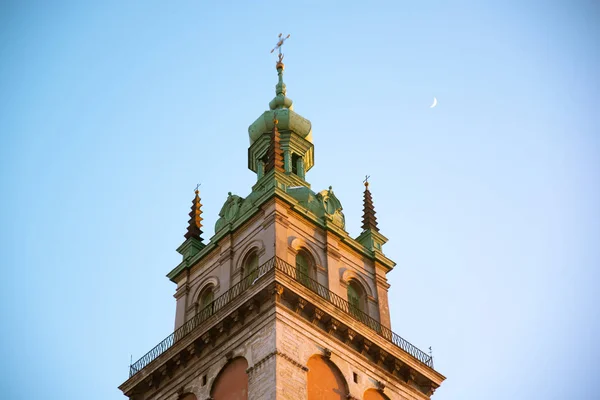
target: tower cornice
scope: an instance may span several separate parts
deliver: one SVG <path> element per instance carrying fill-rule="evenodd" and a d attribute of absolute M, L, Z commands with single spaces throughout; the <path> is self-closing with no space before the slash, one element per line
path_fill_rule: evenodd
<path fill-rule="evenodd" d="M 249 324 L 256 324 L 260 320 L 286 315 L 300 318 L 295 324 L 306 324 L 305 332 L 315 328 L 315 333 L 327 338 L 328 348 L 332 345 L 351 351 L 353 357 L 362 359 L 371 368 L 375 368 L 382 374 L 387 375 L 420 398 L 428 398 L 446 377 L 434 370 L 429 356 L 368 316 L 364 317 L 348 311 L 343 299 L 327 289 L 317 287 L 318 283 L 297 278 L 295 267 L 278 258 L 272 258 L 258 268 L 257 279 L 241 281 L 218 299 L 210 314 L 199 313 L 143 357 L 131 366 L 131 377 L 119 387 L 128 396 L 156 390 L 180 374 L 188 373 L 198 369 L 185 367 L 191 363 L 200 365 L 216 344 L 223 343 L 248 329 Z"/>
<path fill-rule="evenodd" d="M 354 251 L 370 259 L 378 262 L 389 271 L 397 264 L 388 258 L 379 251 L 371 250 L 356 239 L 351 238 L 348 233 L 333 222 L 318 216 L 307 208 L 299 204 L 297 200 L 287 192 L 288 186 L 281 182 L 290 181 L 291 177 L 278 171 L 271 171 L 256 184 L 252 193 L 252 205 L 247 207 L 242 206 L 243 212 L 232 222 L 227 224 L 211 238 L 210 242 L 185 262 L 181 263 L 166 275 L 174 283 L 179 274 L 184 270 L 191 267 L 199 262 L 216 248 L 218 243 L 224 236 L 237 230 L 246 224 L 272 199 L 277 198 L 283 201 L 298 215 L 324 230 L 336 235 L 340 240 Z M 371 232 L 379 238 L 387 240 L 380 232 Z"/>

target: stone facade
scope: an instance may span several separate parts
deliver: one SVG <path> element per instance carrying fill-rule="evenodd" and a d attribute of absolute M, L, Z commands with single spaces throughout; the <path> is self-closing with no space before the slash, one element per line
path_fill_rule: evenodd
<path fill-rule="evenodd" d="M 351 398 L 362 399 L 366 390 L 374 389 L 392 399 L 427 399 L 444 377 L 396 347 L 377 332 L 338 309 L 332 303 L 290 276 L 272 270 L 237 296 L 121 386 L 125 393 L 133 400 L 167 399 L 174 400 L 183 394 L 192 393 L 199 399 L 209 399 L 211 389 L 220 371 L 232 358 L 243 357 L 248 363 L 248 399 L 305 399 L 307 395 L 307 360 L 316 355 L 325 356 L 338 368 L 347 384 Z M 355 279 L 362 283 L 368 296 L 368 313 L 376 321 L 389 322 L 387 294 L 388 283 L 378 275 L 377 263 L 352 249 L 344 240 L 310 223 L 285 202 L 275 198 L 265 203 L 259 212 L 236 231 L 226 235 L 194 265 L 178 275 L 176 329 L 190 322 L 198 312 L 198 295 L 210 284 L 215 290 L 215 300 L 241 281 L 243 264 L 249 253 L 254 252 L 262 265 L 275 258 L 293 267 L 298 251 L 305 251 L 312 257 L 315 281 L 344 299 L 348 280 Z M 376 360 L 385 354 L 385 366 Z M 402 366 L 396 370 L 389 366 L 395 362 Z M 429 381 L 431 390 L 425 389 Z M 180 360 L 186 358 L 185 366 Z"/>

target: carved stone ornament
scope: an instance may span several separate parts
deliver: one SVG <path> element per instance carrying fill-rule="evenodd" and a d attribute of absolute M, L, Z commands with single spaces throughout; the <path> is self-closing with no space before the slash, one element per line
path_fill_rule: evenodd
<path fill-rule="evenodd" d="M 381 349 L 380 349 L 378 353 L 378 365 L 383 367 L 385 365 L 387 358 L 389 354 L 385 351 Z"/>
<path fill-rule="evenodd" d="M 355 331 L 350 328 L 348 328 L 346 332 L 346 344 L 349 344 L 353 341 L 357 334 Z"/>
<path fill-rule="evenodd" d="M 321 203 L 325 213 L 327 215 L 331 218 L 335 225 L 339 226 L 340 228 L 345 229 L 345 217 L 342 211 L 342 207 L 341 203 L 338 199 L 333 192 L 332 188 L 330 186 L 328 190 L 324 190 L 318 193 L 316 197 Z"/>
<path fill-rule="evenodd" d="M 428 386 L 427 384 L 425 391 L 425 394 L 432 397 L 438 387 L 440 386 L 432 382 L 430 382 Z"/>
<path fill-rule="evenodd" d="M 203 337 L 201 337 L 205 344 L 209 344 L 212 340 L 211 336 L 209 332 L 206 333 L 201 336 Z"/>
<path fill-rule="evenodd" d="M 234 221 L 237 217 L 240 209 L 244 201 L 240 196 L 234 195 L 229 192 L 228 197 L 226 201 L 222 207 L 219 213 L 219 218 L 215 225 L 215 232 L 217 232 L 223 228 L 226 224 Z"/>
<path fill-rule="evenodd" d="M 331 318 L 328 324 L 327 330 L 330 335 L 331 335 L 338 330 L 340 326 L 340 322 L 338 321 L 333 318 Z"/>
<path fill-rule="evenodd" d="M 307 303 L 308 302 L 304 299 L 300 297 L 299 296 L 295 307 L 295 311 L 297 314 L 301 314 L 303 310 Z"/>
<path fill-rule="evenodd" d="M 321 310 L 315 307 L 313 317 L 311 322 L 316 325 L 317 324 L 319 323 L 321 319 L 324 315 L 324 312 Z"/>
<path fill-rule="evenodd" d="M 274 296 L 276 302 L 279 302 L 284 292 L 284 286 L 276 282 L 273 288 L 272 293 Z"/>
<path fill-rule="evenodd" d="M 361 353 L 364 355 L 368 355 L 370 349 L 372 345 L 372 342 L 366 339 L 363 340 L 363 345 Z"/>

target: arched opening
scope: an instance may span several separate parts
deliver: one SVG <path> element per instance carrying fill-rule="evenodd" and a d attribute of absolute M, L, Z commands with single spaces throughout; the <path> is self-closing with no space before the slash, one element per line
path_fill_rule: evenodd
<path fill-rule="evenodd" d="M 365 313 L 367 313 L 367 304 L 365 291 L 362 287 L 356 280 L 353 279 L 348 282 L 347 289 L 347 297 L 349 305 L 349 312 L 353 315 L 360 318 Z"/>
<path fill-rule="evenodd" d="M 212 386 L 210 394 L 212 400 L 247 400 L 248 396 L 248 376 L 246 372 L 248 364 L 245 358 L 241 357 L 234 359 L 227 363 L 219 373 Z"/>
<path fill-rule="evenodd" d="M 256 250 L 253 250 L 245 257 L 242 268 L 242 272 L 244 279 L 248 280 L 247 284 L 253 284 L 254 280 L 258 278 L 258 269 L 259 263 L 258 256 Z"/>
<path fill-rule="evenodd" d="M 334 363 L 320 356 L 313 356 L 308 361 L 307 365 L 308 369 L 307 384 L 308 400 L 346 400 L 349 393 L 347 384 L 342 374 Z"/>
<path fill-rule="evenodd" d="M 206 319 L 214 313 L 214 288 L 212 285 L 208 285 L 207 287 L 203 289 L 199 296 L 198 303 L 198 312 L 202 314 L 202 319 Z"/>
<path fill-rule="evenodd" d="M 314 263 L 311 257 L 307 251 L 302 249 L 297 253 L 296 258 L 296 279 L 304 285 L 309 287 L 310 279 L 314 279 Z"/>
<path fill-rule="evenodd" d="M 298 159 L 300 158 L 297 154 L 293 153 L 292 154 L 291 166 L 292 172 L 293 174 L 298 175 Z"/>
<path fill-rule="evenodd" d="M 197 400 L 197 398 L 194 394 L 190 393 L 188 393 L 178 398 L 180 399 L 177 400 Z"/>
<path fill-rule="evenodd" d="M 389 400 L 389 399 L 386 395 L 375 389 L 369 389 L 364 393 L 363 400 Z"/>

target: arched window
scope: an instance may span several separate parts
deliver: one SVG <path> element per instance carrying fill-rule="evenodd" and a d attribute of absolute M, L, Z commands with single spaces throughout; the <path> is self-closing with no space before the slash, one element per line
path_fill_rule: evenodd
<path fill-rule="evenodd" d="M 220 371 L 212 386 L 210 393 L 211 400 L 247 400 L 248 396 L 248 376 L 246 372 L 248 364 L 245 358 L 241 357 L 232 360 Z"/>
<path fill-rule="evenodd" d="M 347 295 L 349 306 L 349 312 L 353 315 L 360 318 L 366 312 L 366 298 L 365 293 L 360 284 L 354 280 L 350 280 L 347 286 Z"/>
<path fill-rule="evenodd" d="M 200 294 L 198 302 L 198 311 L 203 314 L 202 320 L 211 316 L 214 312 L 214 289 L 212 285 L 205 287 Z"/>
<path fill-rule="evenodd" d="M 296 256 L 296 279 L 304 285 L 308 286 L 312 277 L 313 279 L 312 266 L 312 260 L 309 254 L 304 250 L 300 250 Z"/>
<path fill-rule="evenodd" d="M 252 284 L 258 277 L 258 265 L 259 261 L 256 251 L 252 251 L 249 255 L 247 255 L 244 261 L 242 269 L 243 269 L 243 274 L 246 279 L 248 284 Z"/>
<path fill-rule="evenodd" d="M 308 369 L 307 380 L 307 400 L 346 400 L 349 393 L 347 384 L 342 374 L 334 363 L 320 356 L 313 356 L 308 361 L 307 365 Z"/>

